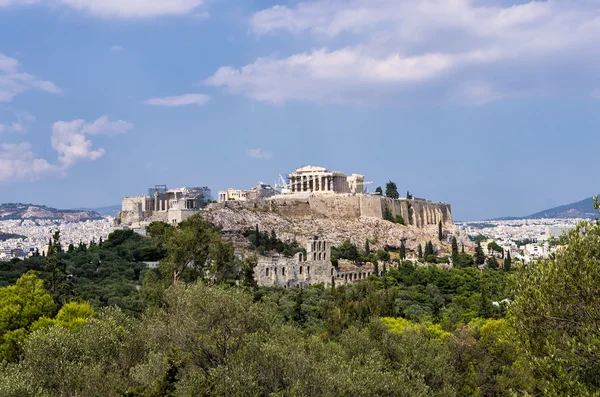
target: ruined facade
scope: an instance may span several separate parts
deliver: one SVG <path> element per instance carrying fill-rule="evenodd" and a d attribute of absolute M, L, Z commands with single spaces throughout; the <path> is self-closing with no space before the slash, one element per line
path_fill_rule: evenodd
<path fill-rule="evenodd" d="M 276 192 L 274 188 L 261 182 L 254 186 L 249 190 L 238 190 L 230 188 L 227 190 L 219 191 L 218 196 L 218 202 L 231 201 L 245 201 L 252 200 L 263 199 L 274 196 Z"/>
<path fill-rule="evenodd" d="M 349 176 L 341 172 L 335 171 L 330 171 L 323 167 L 311 166 L 305 166 L 288 175 L 289 181 L 289 189 L 291 194 L 307 193 L 328 194 L 336 193 L 357 194 L 362 194 L 364 191 L 364 176 L 356 174 Z"/>
<path fill-rule="evenodd" d="M 369 265 L 360 267 L 354 266 L 334 267 L 331 262 L 331 246 L 326 240 L 315 239 L 308 242 L 306 249 L 306 255 L 301 252 L 292 257 L 286 257 L 282 255 L 264 256 L 259 256 L 257 265 L 254 270 L 255 279 L 260 286 L 276 286 L 288 288 L 299 287 L 306 287 L 313 284 L 322 284 L 329 287 L 333 281 L 338 285 L 363 280 L 373 273 L 373 267 Z"/>
<path fill-rule="evenodd" d="M 153 188 L 150 188 L 147 196 L 125 197 L 122 201 L 122 209 L 117 219 L 122 224 L 134 227 L 138 227 L 153 221 L 160 221 L 172 224 L 176 224 L 183 221 L 190 216 L 198 212 L 207 205 L 211 197 L 211 193 L 209 187 L 186 187 L 168 190 L 165 185 L 158 185 Z"/>

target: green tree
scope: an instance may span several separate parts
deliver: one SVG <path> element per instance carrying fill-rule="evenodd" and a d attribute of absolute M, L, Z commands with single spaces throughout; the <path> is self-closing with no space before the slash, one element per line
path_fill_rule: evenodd
<path fill-rule="evenodd" d="M 489 256 L 486 260 L 486 266 L 491 269 L 497 269 L 499 268 L 499 264 L 497 260 L 494 256 Z"/>
<path fill-rule="evenodd" d="M 389 198 L 397 199 L 399 198 L 399 194 L 397 188 L 396 183 L 389 181 L 386 185 L 385 195 Z"/>
<path fill-rule="evenodd" d="M 418 258 L 423 258 L 423 252 L 422 245 L 420 244 L 418 244 L 417 250 Z"/>
<path fill-rule="evenodd" d="M 508 272 L 511 271 L 512 267 L 512 260 L 511 256 L 510 251 L 507 251 L 504 261 L 503 265 L 503 269 Z"/>
<path fill-rule="evenodd" d="M 401 260 L 405 260 L 406 258 L 406 249 L 405 242 L 406 241 L 402 240 L 399 252 L 399 256 Z"/>
<path fill-rule="evenodd" d="M 387 251 L 383 250 L 378 250 L 377 253 L 377 259 L 385 263 L 390 261 L 390 255 Z"/>
<path fill-rule="evenodd" d="M 485 263 L 485 255 L 481 246 L 480 242 L 478 242 L 475 249 L 474 261 L 476 265 L 481 265 Z"/>
<path fill-rule="evenodd" d="M 47 255 L 45 259 L 45 265 L 44 270 L 50 274 L 50 292 L 55 299 L 59 299 L 63 292 L 66 280 L 66 266 L 60 255 L 61 251 L 60 236 L 60 231 L 55 231 L 51 240 L 51 244 L 49 246 Z"/>
<path fill-rule="evenodd" d="M 443 232 L 441 219 L 438 224 L 438 238 L 440 242 L 443 240 Z"/>
<path fill-rule="evenodd" d="M 20 353 L 20 344 L 30 332 L 30 326 L 40 318 L 44 316 L 51 317 L 55 312 L 55 305 L 51 295 L 45 290 L 43 281 L 36 276 L 34 272 L 30 271 L 19 278 L 14 286 L 0 288 L 0 359 L 6 359 L 12 361 L 16 360 Z"/>
<path fill-rule="evenodd" d="M 553 258 L 532 263 L 519 267 L 516 274 L 514 289 L 514 301 L 509 308 L 518 334 L 527 349 L 529 357 L 542 383 L 540 388 L 548 395 L 594 395 L 600 388 L 600 221 L 580 223 L 566 234 L 566 245 L 558 249 Z"/>
<path fill-rule="evenodd" d="M 365 255 L 369 255 L 371 252 L 369 239 L 366 239 L 365 244 Z"/>
<path fill-rule="evenodd" d="M 375 193 L 380 194 L 378 195 L 383 195 L 383 191 L 381 186 L 379 186 L 375 189 Z"/>
<path fill-rule="evenodd" d="M 431 241 L 428 241 L 425 246 L 424 257 L 426 258 L 430 255 L 434 255 L 435 257 L 435 249 Z"/>
<path fill-rule="evenodd" d="M 460 262 L 459 251 L 456 237 L 454 235 L 452 238 L 452 251 L 451 256 L 453 265 L 458 266 Z"/>

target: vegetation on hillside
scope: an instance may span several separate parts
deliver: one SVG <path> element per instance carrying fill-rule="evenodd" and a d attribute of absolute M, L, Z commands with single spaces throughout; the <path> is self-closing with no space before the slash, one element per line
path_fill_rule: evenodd
<path fill-rule="evenodd" d="M 347 242 L 331 251 L 342 257 L 370 256 L 395 265 L 361 283 L 326 288 L 317 284 L 305 289 L 263 288 L 253 283 L 253 258 L 240 259 L 211 225 L 197 215 L 177 227 L 157 223 L 150 226 L 148 239 L 123 230 L 112 234 L 101 246 L 59 249 L 60 237 L 52 239 L 49 255 L 21 262 L 0 274 L 5 286 L 0 291 L 0 396 L 188 396 L 192 395 L 365 396 L 511 396 L 515 395 L 594 396 L 600 389 L 600 223 L 584 222 L 566 236 L 566 243 L 553 258 L 524 266 L 518 263 L 481 270 L 472 265 L 441 269 L 434 265 L 418 266 L 403 260 L 390 261 L 387 251 L 372 252 L 368 240 L 363 250 Z M 277 249 L 277 240 L 259 233 L 254 236 Z M 147 269 L 142 262 L 149 257 L 160 260 L 156 269 Z M 453 242 L 453 257 L 464 255 Z M 424 248 L 428 256 L 435 247 L 429 241 Z M 103 287 L 93 291 L 92 283 Z"/>

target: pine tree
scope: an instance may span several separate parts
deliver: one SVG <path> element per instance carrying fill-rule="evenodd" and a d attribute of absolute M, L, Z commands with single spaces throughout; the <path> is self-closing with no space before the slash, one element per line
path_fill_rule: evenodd
<path fill-rule="evenodd" d="M 383 195 L 383 191 L 380 185 L 379 188 L 378 186 L 375 190 L 375 194 L 376 193 L 380 195 Z"/>
<path fill-rule="evenodd" d="M 504 261 L 503 267 L 505 271 L 509 272 L 510 270 L 511 272 L 512 265 L 512 261 L 510 253 L 510 251 L 507 251 Z"/>
<path fill-rule="evenodd" d="M 370 243 L 368 239 L 366 239 L 365 246 L 365 255 L 369 255 L 371 252 L 370 247 Z"/>
<path fill-rule="evenodd" d="M 103 241 L 102 237 L 100 237 L 98 245 L 100 247 L 102 247 L 103 243 Z"/>
<path fill-rule="evenodd" d="M 399 198 L 399 194 L 397 188 L 396 183 L 389 181 L 386 185 L 386 189 L 385 193 L 386 197 L 390 198 L 397 199 Z"/>
<path fill-rule="evenodd" d="M 476 247 L 475 250 L 474 261 L 476 265 L 481 265 L 485 263 L 485 255 L 481 246 L 480 242 L 478 242 Z"/>
<path fill-rule="evenodd" d="M 387 266 L 385 262 L 383 265 L 382 276 L 385 276 L 387 272 Z"/>
<path fill-rule="evenodd" d="M 406 258 L 406 248 L 404 240 L 402 240 L 401 243 L 399 255 L 401 260 L 405 260 Z"/>
<path fill-rule="evenodd" d="M 460 245 L 462 246 L 461 251 L 463 253 L 465 253 L 464 244 L 464 243 Z"/>
<path fill-rule="evenodd" d="M 441 219 L 438 224 L 438 238 L 440 242 L 443 240 L 443 235 L 442 224 Z"/>
<path fill-rule="evenodd" d="M 422 246 L 420 243 L 417 248 L 418 259 L 419 258 L 423 258 L 423 251 Z"/>
<path fill-rule="evenodd" d="M 69 244 L 68 249 L 68 253 L 72 253 L 74 250 L 74 246 L 71 242 L 71 244 Z"/>
<path fill-rule="evenodd" d="M 456 266 L 460 263 L 458 246 L 457 241 L 455 236 L 453 236 L 452 239 L 452 261 L 454 266 Z"/>

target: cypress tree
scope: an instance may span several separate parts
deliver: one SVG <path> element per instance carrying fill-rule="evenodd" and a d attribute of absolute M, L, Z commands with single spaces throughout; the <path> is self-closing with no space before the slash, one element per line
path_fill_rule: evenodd
<path fill-rule="evenodd" d="M 503 267 L 505 271 L 509 272 L 511 269 L 512 265 L 512 261 L 510 253 L 510 251 L 507 251 L 504 261 L 504 265 Z"/>
<path fill-rule="evenodd" d="M 458 265 L 460 261 L 459 256 L 458 246 L 457 241 L 455 236 L 453 236 L 452 239 L 452 261 L 454 266 Z"/>
<path fill-rule="evenodd" d="M 366 239 L 365 244 L 365 255 L 369 255 L 371 252 L 370 247 L 370 243 L 368 239 Z"/>
<path fill-rule="evenodd" d="M 442 224 L 441 219 L 438 224 L 438 238 L 440 242 L 443 240 L 443 235 Z"/>
<path fill-rule="evenodd" d="M 478 242 L 476 247 L 475 250 L 474 261 L 476 265 L 480 265 L 484 264 L 485 260 L 485 255 L 481 246 L 480 242 Z"/>
<path fill-rule="evenodd" d="M 405 260 L 406 258 L 406 248 L 404 240 L 403 239 L 401 243 L 399 255 L 401 260 Z"/>
<path fill-rule="evenodd" d="M 260 236 L 259 229 L 258 225 L 256 225 L 255 230 L 255 246 L 257 249 L 260 245 Z"/>
<path fill-rule="evenodd" d="M 418 257 L 419 258 L 423 258 L 423 251 L 422 246 L 423 245 L 419 244 L 417 249 Z"/>

